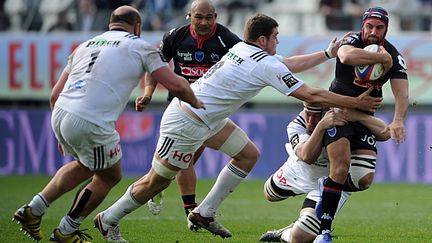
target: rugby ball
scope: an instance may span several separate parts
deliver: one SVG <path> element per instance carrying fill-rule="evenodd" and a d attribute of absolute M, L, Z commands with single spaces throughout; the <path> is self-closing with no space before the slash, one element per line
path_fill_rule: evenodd
<path fill-rule="evenodd" d="M 382 76 L 384 72 L 384 68 L 382 64 L 383 63 L 378 63 L 374 64 L 358 66 L 355 66 L 355 74 L 358 80 L 365 81 L 374 81 L 378 79 Z M 372 44 L 367 46 L 363 49 L 372 52 L 380 52 L 380 46 L 376 44 Z"/>

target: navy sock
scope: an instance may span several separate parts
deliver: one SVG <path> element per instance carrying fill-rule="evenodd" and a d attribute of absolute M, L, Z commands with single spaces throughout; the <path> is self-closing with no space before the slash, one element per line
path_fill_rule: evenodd
<path fill-rule="evenodd" d="M 334 216 L 336 212 L 341 195 L 343 185 L 335 182 L 330 178 L 327 178 L 324 183 L 324 188 L 322 198 L 322 205 L 321 228 L 321 233 L 323 230 L 327 230 L 331 231 L 331 227 Z"/>
<path fill-rule="evenodd" d="M 197 202 L 196 204 L 195 199 L 196 195 L 195 194 L 191 194 L 189 195 L 182 195 L 183 205 L 183 206 L 185 210 L 186 215 L 188 215 L 191 210 L 196 207 L 197 207 Z"/>

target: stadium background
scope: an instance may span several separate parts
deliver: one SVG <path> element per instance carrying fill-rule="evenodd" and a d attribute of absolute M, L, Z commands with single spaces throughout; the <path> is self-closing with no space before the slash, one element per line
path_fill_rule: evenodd
<path fill-rule="evenodd" d="M 1 8 L 0 57 L 0 175 L 41 175 L 52 174 L 71 158 L 64 158 L 57 152 L 57 144 L 50 127 L 50 114 L 48 101 L 51 88 L 60 74 L 69 54 L 79 43 L 104 30 L 110 11 L 117 5 L 128 3 L 136 4 L 143 13 L 146 24 L 142 37 L 157 46 L 165 30 L 183 24 L 188 1 L 116 1 L 90 0 L 76 1 L 68 0 L 48 1 L 2 0 L 0 4 Z M 338 23 L 349 23 L 348 26 L 335 26 L 324 14 L 325 7 L 320 2 L 339 2 L 335 1 L 301 0 L 285 1 L 281 0 L 263 1 L 215 1 L 219 15 L 219 22 L 227 25 L 241 37 L 243 22 L 255 12 L 262 12 L 274 17 L 280 24 L 280 32 L 278 53 L 285 56 L 323 50 L 333 36 L 341 37 L 347 30 L 360 30 L 360 13 L 369 5 L 381 5 L 391 12 L 388 38 L 402 53 L 407 61 L 410 81 L 410 102 L 409 113 L 405 123 L 408 135 L 405 143 L 398 145 L 391 141 L 379 144 L 376 182 L 432 183 L 432 116 L 430 110 L 432 106 L 432 88 L 431 84 L 432 70 L 432 38 L 430 30 L 431 8 L 430 1 L 340 1 L 344 5 L 338 10 L 333 10 L 334 17 L 341 18 Z M 285 161 L 286 124 L 301 110 L 301 103 L 293 98 L 288 98 L 270 89 L 265 89 L 232 118 L 246 131 L 261 150 L 262 156 L 248 178 L 266 178 Z M 131 102 L 117 124 L 122 138 L 124 172 L 126 176 L 139 176 L 149 169 L 154 146 L 157 140 L 160 117 L 165 106 L 166 91 L 162 88 L 158 89 L 148 110 L 142 113 L 134 113 L 132 101 L 142 92 L 139 86 L 131 97 Z M 226 157 L 215 151 L 207 150 L 196 167 L 199 178 L 215 178 L 227 161 Z M 298 76 L 313 86 L 328 88 L 334 74 L 334 59 Z M 376 114 L 389 123 L 393 116 L 393 97 L 390 86 L 384 85 L 385 106 Z M 82 2 L 95 4 L 92 27 L 83 28 L 85 9 L 81 7 Z M 161 4 L 169 4 L 161 7 L 166 11 L 156 11 Z"/>

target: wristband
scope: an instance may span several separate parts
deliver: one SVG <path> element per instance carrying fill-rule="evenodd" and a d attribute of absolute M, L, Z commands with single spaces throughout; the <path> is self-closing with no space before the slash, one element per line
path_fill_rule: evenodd
<path fill-rule="evenodd" d="M 331 59 L 331 56 L 326 52 L 328 51 L 324 50 L 324 53 L 327 58 L 327 59 Z"/>

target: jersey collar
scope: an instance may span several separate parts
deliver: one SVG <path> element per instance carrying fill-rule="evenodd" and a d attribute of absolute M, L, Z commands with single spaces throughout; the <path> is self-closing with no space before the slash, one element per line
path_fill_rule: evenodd
<path fill-rule="evenodd" d="M 193 30 L 192 25 L 189 26 L 189 30 L 191 35 L 195 40 L 196 38 L 198 48 L 201 49 L 205 41 L 211 38 L 216 32 L 217 24 L 215 24 L 212 29 L 211 31 L 207 36 L 203 37 L 200 36 L 196 34 L 197 33 Z"/>

